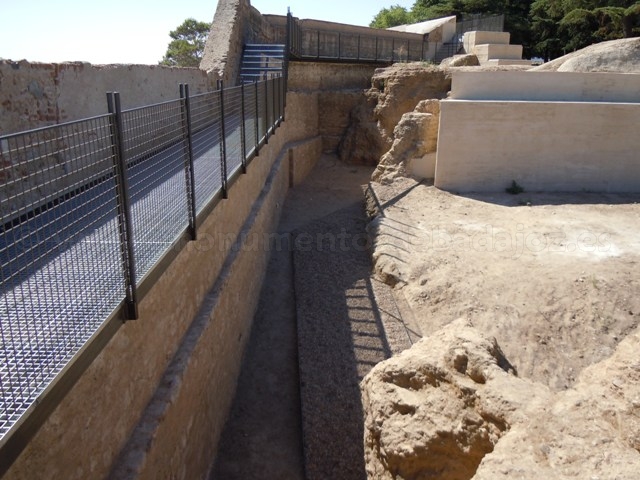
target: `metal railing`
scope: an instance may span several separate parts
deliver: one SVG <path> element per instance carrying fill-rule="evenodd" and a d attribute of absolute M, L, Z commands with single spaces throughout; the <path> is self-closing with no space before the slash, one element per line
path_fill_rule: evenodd
<path fill-rule="evenodd" d="M 182 235 L 196 239 L 199 216 L 206 215 L 255 156 L 284 118 L 285 79 L 281 77 L 239 86 L 191 96 L 187 85 L 180 85 L 180 98 L 168 102 L 122 111 L 118 93 L 108 93 L 108 114 L 68 123 L 0 137 L 0 267 L 0 447 L 4 447 L 23 421 L 42 400 L 43 394 L 114 311 L 121 309 L 126 320 L 137 318 L 138 287 Z"/>
<path fill-rule="evenodd" d="M 291 58 L 299 60 L 328 61 L 345 61 L 363 63 L 389 63 L 407 61 L 418 61 L 425 60 L 428 52 L 428 45 L 421 35 L 412 35 L 415 39 L 408 38 L 407 34 L 394 36 L 385 31 L 385 35 L 365 34 L 306 28 L 301 25 L 300 21 L 289 12 L 287 16 L 286 37 L 290 40 L 288 45 Z M 373 33 L 376 29 L 370 29 Z"/>
<path fill-rule="evenodd" d="M 407 34 L 400 36 L 389 35 L 388 31 L 383 35 L 352 33 L 339 31 L 305 28 L 298 19 L 288 12 L 286 26 L 287 46 L 291 59 L 313 61 L 340 61 L 362 63 L 384 63 L 426 61 L 439 63 L 443 59 L 456 54 L 462 49 L 462 38 L 465 33 L 472 30 L 495 31 L 504 31 L 504 15 L 484 16 L 473 16 L 456 23 L 456 34 L 449 42 L 441 42 L 429 41 L 428 36 L 414 35 L 415 39 L 408 38 Z M 373 33 L 376 29 L 370 29 Z"/>

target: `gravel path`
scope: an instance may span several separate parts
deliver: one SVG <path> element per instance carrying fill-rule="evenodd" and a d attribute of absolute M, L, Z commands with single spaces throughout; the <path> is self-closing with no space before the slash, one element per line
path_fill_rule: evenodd
<path fill-rule="evenodd" d="M 279 231 L 280 247 L 274 246 L 238 385 L 233 407 L 223 433 L 211 479 L 341 479 L 365 479 L 362 440 L 362 410 L 358 383 L 374 364 L 410 344 L 391 289 L 370 277 L 371 267 L 362 188 L 369 180 L 372 168 L 343 165 L 334 156 L 324 156 L 303 184 L 291 190 L 283 207 Z"/>

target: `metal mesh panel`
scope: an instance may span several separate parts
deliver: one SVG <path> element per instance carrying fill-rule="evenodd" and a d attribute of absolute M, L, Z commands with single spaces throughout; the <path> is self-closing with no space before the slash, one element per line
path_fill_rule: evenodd
<path fill-rule="evenodd" d="M 242 108 L 242 92 L 241 87 L 237 87 L 229 88 L 224 90 L 224 115 L 226 144 L 227 172 L 229 177 L 235 172 L 241 168 L 243 158 L 241 138 Z"/>
<path fill-rule="evenodd" d="M 176 100 L 169 102 L 12 135 L 0 138 L 0 322 L 0 438 L 4 437 L 121 303 L 127 294 L 125 257 L 129 258 L 125 230 L 125 205 L 130 204 L 133 250 L 137 283 L 151 269 L 188 225 L 188 154 L 186 102 Z M 229 175 L 241 167 L 244 156 L 254 149 L 283 112 L 285 82 L 280 78 L 190 97 L 190 119 L 197 212 L 201 211 L 221 189 L 222 122 L 224 118 L 227 171 Z M 116 137 L 120 138 L 126 172 L 117 168 L 120 149 Z M 245 128 L 245 147 L 243 152 L 241 130 Z"/>
<path fill-rule="evenodd" d="M 266 82 L 267 81 L 257 82 L 258 102 L 257 100 L 258 116 L 258 137 L 260 142 L 264 138 L 266 130 L 265 131 L 266 116 L 267 112 L 266 105 L 266 95 L 267 91 Z"/>
<path fill-rule="evenodd" d="M 220 120 L 221 116 L 219 91 L 196 95 L 190 98 L 191 112 L 191 121 L 193 138 L 192 142 L 193 148 L 196 204 L 197 211 L 200 212 L 212 197 L 220 191 L 222 183 L 221 178 L 221 130 Z"/>
<path fill-rule="evenodd" d="M 124 296 L 123 268 L 119 239 L 116 181 L 113 170 L 112 139 L 108 115 L 0 138 L 0 210 L 2 214 L 0 237 L 0 395 L 0 437 L 4 436 L 20 417 L 119 304 Z"/>
<path fill-rule="evenodd" d="M 255 147 L 257 143 L 256 138 L 256 107 L 255 94 L 256 84 L 248 84 L 244 86 L 244 94 L 245 116 L 244 120 L 245 126 L 245 156 L 248 157 L 250 153 Z"/>
<path fill-rule="evenodd" d="M 186 154 L 181 101 L 178 100 L 122 112 L 124 153 L 128 168 L 127 173 L 129 180 L 133 230 L 134 254 L 136 265 L 136 281 L 140 280 L 171 246 L 188 224 L 188 214 L 185 170 Z"/>

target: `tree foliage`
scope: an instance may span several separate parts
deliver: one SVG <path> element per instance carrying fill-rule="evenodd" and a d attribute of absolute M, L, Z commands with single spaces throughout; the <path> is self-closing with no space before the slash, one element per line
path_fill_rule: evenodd
<path fill-rule="evenodd" d="M 383 8 L 374 18 L 370 24 L 370 27 L 375 28 L 381 28 L 383 29 L 405 24 L 412 23 L 412 19 L 409 13 L 404 7 L 397 5 L 387 8 Z"/>
<path fill-rule="evenodd" d="M 511 42 L 523 45 L 527 56 L 539 55 L 547 59 L 552 59 L 569 52 L 601 41 L 629 37 L 640 36 L 640 1 L 636 0 L 415 0 L 411 10 L 396 6 L 381 10 L 371 23 L 372 27 L 385 28 L 402 24 L 413 23 L 446 16 L 455 15 L 460 19 L 475 14 L 488 15 L 505 14 L 505 30 L 511 33 Z"/>
<path fill-rule="evenodd" d="M 171 31 L 169 35 L 172 39 L 163 58 L 159 63 L 162 65 L 184 67 L 198 67 L 202 58 L 205 44 L 212 24 L 204 22 L 199 22 L 192 18 L 188 18 L 175 30 Z"/>

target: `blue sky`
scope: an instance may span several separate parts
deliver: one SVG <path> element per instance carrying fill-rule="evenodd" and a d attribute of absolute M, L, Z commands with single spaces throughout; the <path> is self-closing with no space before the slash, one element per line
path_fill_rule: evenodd
<path fill-rule="evenodd" d="M 0 58 L 46 62 L 87 61 L 95 64 L 108 63 L 128 63 L 157 64 L 161 59 L 170 40 L 168 33 L 189 16 L 205 22 L 213 19 L 217 4 L 215 0 L 0 0 L 0 17 L 2 24 L 0 31 Z M 296 17 L 334 21 L 366 26 L 382 8 L 397 5 L 408 7 L 414 4 L 414 0 L 252 0 L 251 4 L 263 13 L 286 14 L 288 6 Z"/>

